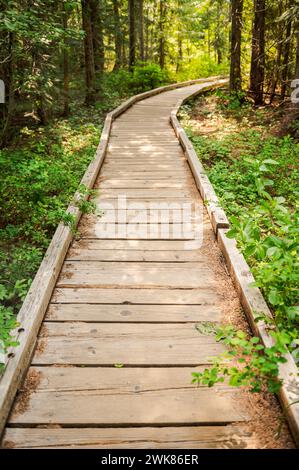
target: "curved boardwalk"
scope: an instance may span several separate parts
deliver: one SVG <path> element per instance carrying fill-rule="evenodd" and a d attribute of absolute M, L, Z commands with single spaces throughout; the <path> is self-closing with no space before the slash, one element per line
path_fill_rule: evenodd
<path fill-rule="evenodd" d="M 235 391 L 226 386 L 209 389 L 191 385 L 191 373 L 209 363 L 209 357 L 219 353 L 222 347 L 213 338 L 200 332 L 202 322 L 218 322 L 229 306 L 218 288 L 217 266 L 212 261 L 213 232 L 182 150 L 169 123 L 170 112 L 177 102 L 203 86 L 195 85 L 157 95 L 136 104 L 114 122 L 106 159 L 96 184 L 100 190 L 97 199 L 98 207 L 106 209 L 103 217 L 84 216 L 79 227 L 82 236 L 73 243 L 65 261 L 45 319 L 27 378 L 10 415 L 4 438 L 4 446 L 31 447 L 160 448 L 202 448 L 255 446 L 254 437 L 247 430 L 247 414 Z M 181 221 L 181 207 L 192 207 L 192 219 Z M 154 224 L 157 211 L 149 211 L 153 203 L 160 203 L 158 220 Z M 112 210 L 125 202 L 128 207 L 122 211 Z M 167 219 L 168 207 L 177 209 L 169 211 L 169 225 Z"/>

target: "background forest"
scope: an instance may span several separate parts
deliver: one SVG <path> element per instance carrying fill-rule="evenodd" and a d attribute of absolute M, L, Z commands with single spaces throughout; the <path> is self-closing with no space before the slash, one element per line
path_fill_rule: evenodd
<path fill-rule="evenodd" d="M 96 148 L 105 114 L 129 96 L 164 84 L 214 75 L 230 75 L 229 89 L 219 97 L 221 106 L 239 111 L 245 105 L 245 110 L 272 105 L 281 112 L 271 116 L 277 125 L 280 143 L 286 134 L 293 136 L 284 152 L 294 156 L 288 164 L 294 178 L 290 183 L 295 188 L 298 181 L 297 148 L 299 105 L 289 99 L 293 90 L 291 81 L 299 77 L 299 0 L 36 0 L 0 0 L 0 77 L 5 85 L 5 102 L 0 105 L 0 199 L 1 203 L 0 222 L 0 301 L 0 334 L 5 346 L 13 344 L 9 332 L 15 324 L 15 317 L 57 225 L 61 221 L 71 223 L 65 211 Z M 227 145 L 210 148 L 201 140 L 199 152 L 211 157 L 227 155 Z M 288 300 L 292 329 L 298 318 L 298 286 Z M 299 279 L 297 264 L 290 275 L 294 286 Z M 267 182 L 263 188 L 255 189 L 256 199 L 251 202 L 256 205 Z M 221 171 L 214 168 L 214 183 L 216 187 Z M 251 149 L 261 141 L 257 134 L 251 142 Z M 251 177 L 255 179 L 257 168 L 250 165 Z M 287 293 L 277 303 L 287 303 Z M 295 203 L 292 199 L 289 210 L 294 210 Z M 284 310 L 282 316 L 285 322 L 288 315 Z M 261 150 L 256 147 L 254 157 Z M 228 192 L 232 194 L 233 183 Z"/>

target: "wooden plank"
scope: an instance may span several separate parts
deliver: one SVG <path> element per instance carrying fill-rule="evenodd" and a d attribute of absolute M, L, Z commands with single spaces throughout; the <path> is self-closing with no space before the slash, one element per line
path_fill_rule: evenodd
<path fill-rule="evenodd" d="M 126 305 L 131 304 L 147 304 L 194 305 L 203 305 L 208 304 L 213 305 L 217 302 L 221 302 L 221 298 L 215 289 L 213 290 L 205 288 L 197 289 L 145 289 L 141 288 L 137 289 L 132 288 L 130 289 L 84 288 L 56 288 L 52 298 L 52 302 L 59 303 L 71 303 L 106 304 L 122 304 Z"/>
<path fill-rule="evenodd" d="M 186 240 L 186 250 L 188 247 L 190 241 L 199 248 L 202 244 L 202 225 L 195 226 L 192 223 L 187 225 L 173 223 L 171 224 L 166 223 L 162 224 L 151 223 L 147 224 L 138 224 L 138 221 L 134 224 L 108 223 L 102 223 L 100 219 L 97 225 L 84 227 L 79 230 L 79 232 L 82 238 L 108 239 L 149 240 Z M 103 208 L 103 203 L 98 206 Z"/>
<path fill-rule="evenodd" d="M 166 155 L 149 154 L 151 153 L 145 154 L 137 154 L 133 152 L 129 153 L 120 155 L 118 154 L 106 156 L 106 162 L 113 160 L 114 162 L 118 162 L 118 164 L 123 163 L 130 163 L 143 164 L 150 163 L 150 164 L 169 163 L 176 164 L 177 161 L 183 161 L 181 162 L 187 161 L 182 154 Z"/>
<path fill-rule="evenodd" d="M 192 207 L 195 203 L 197 201 L 190 197 L 176 197 L 175 196 L 166 200 L 162 200 L 154 198 L 142 198 L 142 199 L 138 197 L 127 200 L 127 205 L 124 207 L 131 209 L 137 209 L 142 210 L 147 208 L 151 208 L 161 210 L 164 208 L 164 210 L 181 210 L 188 205 Z M 110 199 L 108 198 L 104 199 L 99 196 L 94 199 L 99 207 L 99 209 L 106 210 L 114 207 L 115 202 L 122 198 L 115 195 L 116 196 Z M 122 199 L 124 200 L 127 198 L 123 197 Z"/>
<path fill-rule="evenodd" d="M 167 199 L 178 198 L 185 198 L 189 199 L 192 194 L 191 190 L 187 186 L 183 189 L 170 189 L 148 188 L 144 189 L 132 188 L 121 188 L 119 189 L 115 188 L 101 189 L 99 199 L 109 199 L 114 198 L 120 196 L 126 196 L 126 198 L 141 199 L 153 198 L 154 199 L 162 199 L 169 198 Z"/>
<path fill-rule="evenodd" d="M 147 366 L 151 365 L 156 366 L 192 366 L 209 363 L 211 359 L 224 351 L 222 344 L 216 342 L 213 336 L 202 335 L 198 332 L 193 324 L 159 324 L 149 323 L 145 324 L 127 323 L 73 323 L 69 322 L 63 323 L 47 322 L 43 324 L 46 329 L 45 338 L 39 337 L 37 350 L 32 360 L 33 365 L 69 364 L 78 365 L 96 365 L 111 366 L 118 364 Z"/>
<path fill-rule="evenodd" d="M 72 368 L 47 367 L 43 368 L 34 368 L 40 379 L 36 389 L 31 395 L 27 408 L 24 412 L 13 412 L 8 423 L 15 425 L 56 424 L 77 426 L 102 425 L 130 425 L 213 424 L 217 425 L 235 422 L 244 422 L 247 418 L 240 404 L 235 400 L 236 392 L 229 388 L 221 386 L 217 390 L 190 385 L 192 368 L 179 369 L 175 368 L 124 368 L 120 369 L 112 368 Z"/>
<path fill-rule="evenodd" d="M 87 248 L 77 249 L 71 249 L 68 254 L 66 259 L 70 261 L 113 261 L 124 262 L 128 261 L 133 262 L 169 262 L 184 263 L 198 261 L 203 261 L 203 257 L 195 256 L 194 252 L 190 250 L 191 251 L 157 251 L 125 250 L 105 250 L 95 249 L 91 246 Z"/>
<path fill-rule="evenodd" d="M 108 169 L 106 169 L 101 172 L 101 179 L 127 179 L 132 178 L 135 180 L 141 179 L 143 180 L 144 178 L 149 179 L 156 181 L 158 180 L 167 181 L 171 181 L 179 179 L 184 179 L 188 176 L 188 172 L 184 170 L 182 171 L 178 170 L 178 172 L 174 171 L 166 171 L 160 172 L 141 170 L 143 171 L 134 171 L 130 170 L 124 171 L 117 171 L 113 172 Z"/>
<path fill-rule="evenodd" d="M 149 204 L 144 208 L 137 208 L 137 202 L 131 200 L 127 201 L 128 205 L 128 208 L 120 211 L 118 209 L 118 200 L 114 199 L 109 209 L 105 209 L 104 203 L 100 209 L 100 214 L 94 215 L 84 216 L 83 222 L 79 229 L 85 229 L 89 231 L 95 232 L 95 224 L 111 223 L 134 224 L 144 221 L 144 216 L 147 223 L 152 224 L 178 224 L 182 222 L 201 225 L 203 229 L 210 227 L 210 222 L 203 210 L 203 205 L 196 205 L 196 209 L 189 211 L 184 214 L 184 210 L 180 209 L 169 210 L 162 205 L 160 209 L 151 208 Z M 166 245 L 163 249 L 167 249 Z M 136 207 L 131 209 L 131 206 Z"/>
<path fill-rule="evenodd" d="M 125 287 L 145 287 L 196 288 L 203 287 L 214 289 L 216 285 L 216 279 L 214 274 L 210 268 L 200 263 L 189 262 L 187 266 L 180 263 L 162 263 L 110 262 L 76 261 L 66 261 L 63 266 L 60 276 L 57 282 L 57 287 Z"/>
<path fill-rule="evenodd" d="M 62 322 L 69 321 L 95 322 L 126 323 L 138 322 L 147 323 L 155 322 L 160 323 L 200 322 L 202 321 L 217 322 L 221 320 L 221 310 L 218 306 L 208 305 L 198 306 L 191 305 L 187 306 L 181 305 L 122 305 L 103 305 L 81 304 L 50 304 L 46 316 L 46 321 Z"/>
<path fill-rule="evenodd" d="M 81 428 L 49 428 L 45 429 L 25 428 L 8 428 L 5 433 L 3 446 L 10 448 L 31 448 L 36 449 L 40 448 L 49 449 L 55 448 L 68 449 L 72 448 L 76 449 L 233 449 L 259 449 L 259 442 L 256 436 L 246 425 L 239 424 L 237 425 L 215 426 L 154 427 L 116 428 L 84 428 L 84 433 Z"/>
<path fill-rule="evenodd" d="M 159 172 L 160 170 L 167 171 L 177 169 L 183 171 L 188 169 L 188 165 L 183 161 L 179 161 L 174 164 L 170 163 L 144 162 L 145 163 L 132 161 L 130 162 L 123 162 L 115 161 L 112 159 L 106 161 L 104 165 L 104 169 L 108 169 L 112 170 L 115 168 L 119 173 L 122 169 L 127 170 L 138 172 L 145 170 L 149 172 L 154 171 Z"/>
<path fill-rule="evenodd" d="M 102 189 L 114 188 L 118 189 L 123 188 L 142 189 L 148 187 L 148 188 L 163 189 L 171 188 L 172 189 L 183 189 L 188 181 L 187 178 L 182 181 L 180 179 L 168 181 L 168 180 L 162 181 L 164 180 L 152 181 L 145 178 L 140 180 L 136 179 L 113 179 L 101 181 L 97 182 L 97 186 Z"/>
<path fill-rule="evenodd" d="M 148 251 L 155 252 L 153 251 L 163 252 L 170 251 L 175 254 L 177 252 L 190 252 L 193 257 L 193 261 L 197 261 L 197 256 L 200 256 L 200 250 L 185 250 L 186 246 L 184 241 L 175 241 L 171 240 L 167 241 L 159 240 L 109 240 L 81 239 L 79 240 L 74 240 L 71 250 L 88 249 L 95 251 L 99 250 L 118 251 L 132 251 L 134 252 L 139 251 L 144 252 Z M 69 256 L 70 252 L 66 255 Z"/>

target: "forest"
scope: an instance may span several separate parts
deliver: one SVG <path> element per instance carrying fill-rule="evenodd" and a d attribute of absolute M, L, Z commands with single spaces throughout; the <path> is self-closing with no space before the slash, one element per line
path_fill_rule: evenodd
<path fill-rule="evenodd" d="M 252 270 L 278 325 L 277 350 L 267 352 L 269 369 L 262 370 L 276 392 L 277 384 L 270 380 L 277 372 L 277 359 L 287 346 L 298 361 L 299 273 L 298 182 L 299 126 L 299 0 L 6 0 L 0 0 L 0 80 L 2 97 L 0 107 L 0 206 L 0 338 L 3 352 L 16 344 L 11 331 L 16 325 L 16 317 L 56 228 L 60 221 L 72 227 L 72 219 L 66 210 L 97 147 L 106 114 L 131 96 L 168 84 L 213 76 L 228 77 L 228 85 L 189 102 L 180 112 L 180 118 L 208 174 L 232 225 L 230 236 L 236 239 Z M 214 132 L 203 132 L 201 127 L 207 120 Z M 215 379 L 207 375 L 196 379 L 209 383 Z M 263 368 L 255 357 L 254 370 Z M 237 383 L 246 383 L 246 378 L 237 377 Z M 92 202 L 85 211 L 93 211 Z"/>

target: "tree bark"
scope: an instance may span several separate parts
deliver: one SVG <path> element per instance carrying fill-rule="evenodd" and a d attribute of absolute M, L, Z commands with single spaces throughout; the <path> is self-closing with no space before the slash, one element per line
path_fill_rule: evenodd
<path fill-rule="evenodd" d="M 256 105 L 263 104 L 264 77 L 265 75 L 265 8 L 266 10 L 265 0 L 255 0 L 254 7 L 254 16 L 252 38 L 252 53 L 251 60 L 250 83 L 250 91 Z"/>
<path fill-rule="evenodd" d="M 283 63 L 282 62 L 281 83 L 282 81 L 281 90 L 281 99 L 284 100 L 286 95 L 287 85 L 287 81 L 289 77 L 289 73 L 290 65 L 289 67 L 290 58 L 291 42 L 292 26 L 292 22 L 293 21 L 289 20 L 287 25 L 286 32 L 286 36 L 284 44 Z"/>
<path fill-rule="evenodd" d="M 271 82 L 270 91 L 270 105 L 273 101 L 276 93 L 276 89 L 279 81 L 280 75 L 281 61 L 282 51 L 283 41 L 282 43 L 283 26 L 283 22 L 279 21 L 278 29 L 277 32 L 277 36 L 278 40 L 276 57 L 274 71 L 273 69 L 273 74 Z M 283 12 L 283 2 L 284 1 L 280 0 L 278 6 L 278 18 L 280 18 Z"/>
<path fill-rule="evenodd" d="M 114 70 L 118 70 L 120 67 L 122 63 L 122 35 L 120 21 L 119 8 L 119 4 L 118 0 L 113 0 L 114 23 L 115 33 L 114 31 L 115 51 L 115 59 Z"/>
<path fill-rule="evenodd" d="M 62 117 L 68 117 L 70 112 L 69 101 L 69 60 L 68 41 L 66 35 L 67 30 L 68 26 L 68 21 L 69 15 L 64 2 L 63 1 L 63 6 L 62 17 L 63 27 L 65 35 L 64 38 L 63 61 L 63 108 Z"/>
<path fill-rule="evenodd" d="M 134 0 L 130 0 L 128 1 L 129 11 L 129 69 L 132 70 L 135 64 L 136 56 L 136 41 L 135 20 L 135 2 Z"/>
<path fill-rule="evenodd" d="M 94 104 L 95 100 L 95 67 L 94 63 L 93 42 L 92 28 L 91 17 L 91 0 L 81 0 L 82 6 L 82 23 L 85 34 L 84 40 L 85 62 L 86 89 L 86 96 L 85 101 L 86 105 L 90 105 Z"/>
<path fill-rule="evenodd" d="M 296 37 L 296 63 L 295 78 L 298 79 L 299 79 L 299 32 L 297 32 Z"/>
<path fill-rule="evenodd" d="M 183 43 L 181 35 L 181 33 L 179 30 L 178 35 L 178 52 L 177 61 L 176 72 L 178 73 L 180 71 L 183 59 Z"/>
<path fill-rule="evenodd" d="M 231 38 L 231 53 L 230 76 L 230 92 L 236 92 L 242 89 L 241 62 L 241 42 L 242 26 L 243 4 L 243 0 L 232 0 L 232 15 Z"/>
<path fill-rule="evenodd" d="M 144 45 L 144 9 L 143 0 L 138 0 L 138 5 L 139 25 L 139 53 L 140 61 L 144 63 L 145 58 Z"/>
<path fill-rule="evenodd" d="M 165 6 L 163 0 L 160 0 L 159 9 L 159 36 L 160 34 L 159 41 L 159 64 L 162 70 L 165 66 L 165 38 L 164 34 L 165 34 L 164 30 L 165 14 L 166 13 Z"/>
<path fill-rule="evenodd" d="M 14 33 L 10 32 L 8 38 L 8 51 L 9 59 L 5 68 L 6 69 L 5 82 L 5 94 L 7 105 L 5 102 L 6 112 L 3 120 L 4 122 L 2 132 L 1 131 L 0 146 L 1 148 L 5 146 L 9 140 L 10 136 L 11 127 L 11 123 L 15 108 L 15 101 L 14 97 L 15 93 L 14 91 L 15 73 L 15 52 L 14 47 L 15 41 L 15 37 Z"/>
<path fill-rule="evenodd" d="M 217 60 L 218 65 L 222 64 L 223 57 L 222 50 L 221 29 L 221 12 L 223 8 L 223 4 L 222 0 L 217 0 L 217 17 L 216 26 L 215 41 L 215 45 Z"/>
<path fill-rule="evenodd" d="M 92 38 L 93 48 L 94 62 L 95 72 L 97 72 L 101 75 L 104 71 L 105 57 L 104 41 L 103 34 L 103 0 L 90 0 L 91 25 L 92 31 Z"/>

